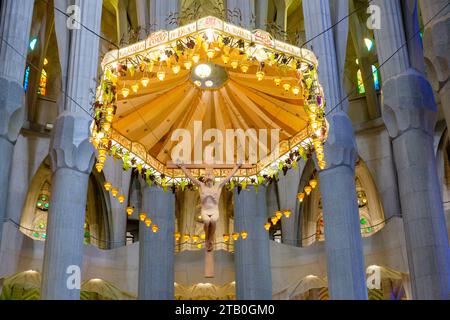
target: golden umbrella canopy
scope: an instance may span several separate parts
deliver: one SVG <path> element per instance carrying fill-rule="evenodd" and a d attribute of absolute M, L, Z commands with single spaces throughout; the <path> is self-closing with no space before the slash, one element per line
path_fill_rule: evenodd
<path fill-rule="evenodd" d="M 102 62 L 104 76 L 98 90 L 95 108 L 95 120 L 92 131 L 92 142 L 99 151 L 99 161 L 96 166 L 100 172 L 107 154 L 123 159 L 127 168 L 133 166 L 157 176 L 177 180 L 185 175 L 174 165 L 174 154 L 181 155 L 184 163 L 191 161 L 194 175 L 201 175 L 206 163 L 205 154 L 213 155 L 216 176 L 226 175 L 231 163 L 242 162 L 246 165 L 236 173 L 241 177 L 255 177 L 265 175 L 286 165 L 293 165 L 296 157 L 308 155 L 315 149 L 320 168 L 325 166 L 322 144 L 326 137 L 327 127 L 324 115 L 323 93 L 317 77 L 317 61 L 313 53 L 273 39 L 269 34 L 261 30 L 249 31 L 222 21 L 214 17 L 207 17 L 190 24 L 171 31 L 159 31 L 150 35 L 147 39 L 131 46 L 109 52 Z M 242 133 L 247 140 L 234 139 Z M 188 142 L 183 134 L 189 134 Z"/>

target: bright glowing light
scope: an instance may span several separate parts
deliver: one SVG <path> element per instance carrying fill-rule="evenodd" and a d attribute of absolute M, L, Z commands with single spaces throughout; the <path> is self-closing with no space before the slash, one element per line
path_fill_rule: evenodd
<path fill-rule="evenodd" d="M 205 64 L 199 64 L 195 69 L 195 74 L 199 77 L 203 79 L 210 76 L 211 74 L 211 68 L 209 65 Z"/>
<path fill-rule="evenodd" d="M 30 42 L 29 46 L 32 52 L 34 49 L 35 49 L 37 44 L 38 40 L 37 38 L 33 38 Z"/>
<path fill-rule="evenodd" d="M 212 87 L 214 83 L 212 82 L 214 81 L 208 80 L 206 81 L 205 82 L 205 86 L 208 87 Z"/>
<path fill-rule="evenodd" d="M 373 47 L 373 41 L 371 39 L 365 38 L 364 41 L 366 46 L 369 52 L 370 51 L 371 51 Z"/>

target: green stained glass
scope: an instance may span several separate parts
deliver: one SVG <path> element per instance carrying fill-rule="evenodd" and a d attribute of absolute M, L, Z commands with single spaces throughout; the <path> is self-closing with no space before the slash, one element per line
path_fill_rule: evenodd
<path fill-rule="evenodd" d="M 38 238 L 39 237 L 39 233 L 35 232 L 33 234 L 34 237 Z"/>
<path fill-rule="evenodd" d="M 49 203 L 45 203 L 44 206 L 45 208 L 49 208 Z"/>
<path fill-rule="evenodd" d="M 42 238 L 45 239 L 46 239 L 46 233 L 42 233 Z"/>
<path fill-rule="evenodd" d="M 365 218 L 361 218 L 360 220 L 360 224 L 363 225 L 365 225 L 367 222 Z"/>

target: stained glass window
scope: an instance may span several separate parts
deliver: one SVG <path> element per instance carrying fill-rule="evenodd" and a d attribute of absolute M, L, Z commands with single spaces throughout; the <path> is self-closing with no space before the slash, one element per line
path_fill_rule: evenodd
<path fill-rule="evenodd" d="M 372 65 L 372 69 L 374 82 L 374 87 L 376 91 L 380 90 L 379 72 L 379 71 L 375 65 Z"/>
<path fill-rule="evenodd" d="M 44 70 L 46 69 L 42 69 L 41 75 L 39 83 L 38 95 L 43 96 L 47 95 L 46 94 L 47 80 L 47 72 Z"/>
<path fill-rule="evenodd" d="M 28 88 L 29 80 L 30 66 L 27 66 L 25 70 L 23 86 L 24 87 L 24 91 L 26 92 Z"/>
<path fill-rule="evenodd" d="M 365 88 L 362 75 L 361 69 L 358 69 L 357 74 L 357 85 L 358 93 L 360 94 L 364 94 L 365 92 Z"/>
<path fill-rule="evenodd" d="M 364 94 L 366 91 L 362 75 L 361 69 L 358 69 L 357 74 L 357 88 L 358 94 Z M 374 87 L 376 91 L 380 90 L 380 82 L 379 71 L 375 65 L 372 65 L 373 78 L 374 82 Z"/>

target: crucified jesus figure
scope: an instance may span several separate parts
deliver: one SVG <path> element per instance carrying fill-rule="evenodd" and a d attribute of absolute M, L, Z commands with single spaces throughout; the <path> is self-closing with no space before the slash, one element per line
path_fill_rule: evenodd
<path fill-rule="evenodd" d="M 238 163 L 228 175 L 228 176 L 216 184 L 213 169 L 207 166 L 203 181 L 200 181 L 194 177 L 188 169 L 183 165 L 179 166 L 187 177 L 196 185 L 199 187 L 201 206 L 201 213 L 205 234 L 205 277 L 210 278 L 214 277 L 214 258 L 213 260 L 214 239 L 216 226 L 219 216 L 219 203 L 221 192 L 223 187 L 235 174 L 241 166 Z"/>

